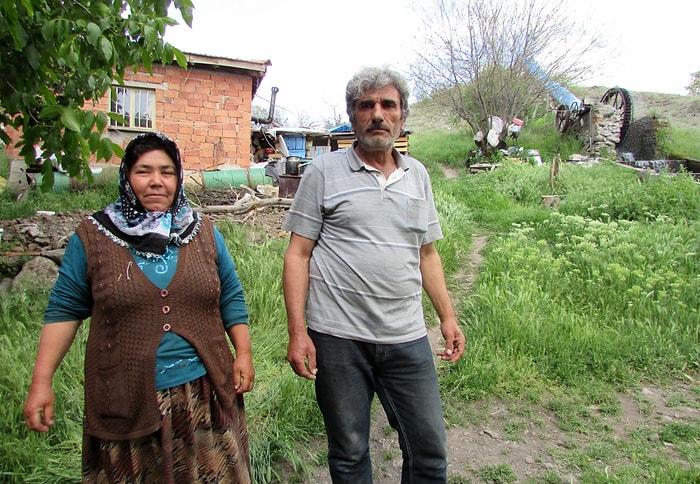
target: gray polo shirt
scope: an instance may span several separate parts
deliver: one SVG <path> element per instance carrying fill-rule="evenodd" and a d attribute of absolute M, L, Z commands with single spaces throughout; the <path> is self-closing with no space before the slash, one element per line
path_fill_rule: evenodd
<path fill-rule="evenodd" d="M 282 229 L 316 241 L 310 263 L 309 292 L 306 307 L 306 321 L 310 329 L 335 336 L 376 343 L 392 344 L 415 340 L 426 334 L 422 308 L 422 287 L 419 267 L 421 246 L 442 238 L 428 173 L 421 163 L 394 150 L 394 157 L 404 176 L 391 176 L 385 186 L 356 155 L 352 148 L 318 156 L 307 166 Z"/>

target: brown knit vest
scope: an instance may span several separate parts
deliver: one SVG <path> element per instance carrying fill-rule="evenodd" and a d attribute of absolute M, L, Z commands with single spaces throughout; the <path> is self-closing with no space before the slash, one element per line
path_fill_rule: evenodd
<path fill-rule="evenodd" d="M 198 235 L 187 244 L 180 247 L 176 271 L 167 289 L 158 289 L 138 267 L 129 250 L 113 242 L 87 218 L 76 230 L 87 253 L 87 270 L 93 297 L 93 307 L 85 360 L 85 432 L 99 438 L 116 440 L 137 438 L 155 432 L 160 426 L 160 412 L 156 401 L 155 372 L 156 350 L 165 331 L 171 331 L 185 338 L 193 345 L 204 365 L 223 410 L 228 414 L 234 405 L 233 357 L 222 321 L 219 307 L 220 285 L 217 269 L 217 255 L 212 222 L 204 216 Z"/>

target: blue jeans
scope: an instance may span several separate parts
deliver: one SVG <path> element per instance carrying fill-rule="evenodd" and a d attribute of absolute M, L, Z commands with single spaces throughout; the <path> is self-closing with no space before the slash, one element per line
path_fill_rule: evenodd
<path fill-rule="evenodd" d="M 372 482 L 372 467 L 369 446 L 371 404 L 376 391 L 390 424 L 398 433 L 403 459 L 401 484 L 446 482 L 446 436 L 436 372 L 427 336 L 408 343 L 386 345 L 367 343 L 335 337 L 309 330 L 309 334 L 316 347 L 318 372 L 315 384 L 317 401 L 324 418 L 328 441 L 328 458 L 331 477 L 334 483 L 364 484 Z"/>

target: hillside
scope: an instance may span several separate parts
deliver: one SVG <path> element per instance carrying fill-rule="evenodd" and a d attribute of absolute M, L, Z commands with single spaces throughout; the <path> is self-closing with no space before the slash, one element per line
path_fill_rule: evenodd
<path fill-rule="evenodd" d="M 700 96 L 692 96 L 658 93 L 629 91 L 632 99 L 633 111 L 633 119 L 638 119 L 653 114 L 668 122 L 674 127 L 700 130 Z M 429 101 L 412 104 L 408 125 L 409 129 L 416 130 L 435 128 L 454 129 L 459 126 L 465 126 L 465 122 L 457 120 L 444 110 L 431 105 Z M 585 101 L 592 100 L 599 100 L 609 88 L 600 86 L 570 88 L 571 92 Z"/>
<path fill-rule="evenodd" d="M 633 119 L 638 119 L 645 116 L 654 115 L 669 122 L 674 127 L 700 130 L 700 96 L 693 96 L 659 93 L 629 91 L 632 99 L 633 109 Z M 608 88 L 599 86 L 571 89 L 577 95 L 592 99 L 600 99 Z"/>

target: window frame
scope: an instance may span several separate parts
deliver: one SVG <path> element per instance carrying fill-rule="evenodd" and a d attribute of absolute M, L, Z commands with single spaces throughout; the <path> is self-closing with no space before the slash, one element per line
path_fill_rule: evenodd
<path fill-rule="evenodd" d="M 113 85 L 110 90 L 109 101 L 109 112 L 117 114 L 125 118 L 129 124 L 123 124 L 111 118 L 109 121 L 109 129 L 118 130 L 149 131 L 157 131 L 156 108 L 156 89 L 152 86 L 147 86 L 132 84 L 127 84 L 123 85 Z M 125 104 L 123 98 L 127 98 L 129 106 L 128 109 L 115 110 L 115 103 Z M 148 106 L 146 116 L 136 116 L 144 105 Z M 145 125 L 138 125 L 137 122 L 143 122 Z"/>

